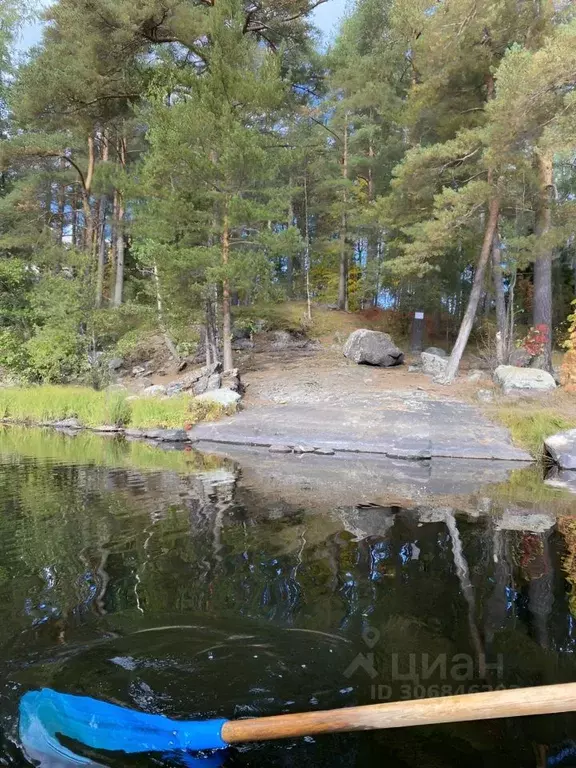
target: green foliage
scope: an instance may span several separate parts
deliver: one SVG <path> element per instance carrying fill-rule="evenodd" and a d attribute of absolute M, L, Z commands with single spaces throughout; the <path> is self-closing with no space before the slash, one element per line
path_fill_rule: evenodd
<path fill-rule="evenodd" d="M 509 406 L 511 407 L 498 409 L 495 414 L 502 423 L 509 428 L 515 442 L 528 450 L 535 456 L 539 458 L 543 455 L 544 439 L 558 432 L 576 427 L 576 418 L 572 418 L 562 415 L 559 409 L 542 407 L 532 407 L 528 409 L 524 406 L 519 407 Z"/>
<path fill-rule="evenodd" d="M 36 424 L 75 418 L 84 426 L 93 427 L 104 425 L 129 426 L 136 428 L 156 427 L 161 428 L 182 428 L 202 420 L 211 420 L 223 414 L 223 408 L 215 403 L 198 402 L 185 395 L 162 400 L 154 398 L 140 398 L 128 401 L 125 393 L 109 392 L 99 392 L 88 388 L 69 386 L 36 386 L 27 388 L 0 388 L 0 413 L 2 418 Z"/>

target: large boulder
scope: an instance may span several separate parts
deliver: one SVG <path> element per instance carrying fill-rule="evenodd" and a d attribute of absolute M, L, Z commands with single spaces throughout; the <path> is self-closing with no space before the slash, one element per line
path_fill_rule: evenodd
<path fill-rule="evenodd" d="M 561 469 L 566 470 L 576 470 L 576 429 L 571 429 L 551 436 L 545 439 L 544 443 L 546 452 Z"/>
<path fill-rule="evenodd" d="M 550 391 L 556 389 L 556 384 L 551 374 L 546 371 L 540 369 L 524 368 L 507 365 L 499 365 L 494 372 L 494 379 L 503 389 L 506 394 L 516 390 L 533 391 Z"/>
<path fill-rule="evenodd" d="M 445 358 L 448 356 L 446 352 L 443 349 L 435 347 L 429 347 L 423 351 L 425 352 L 425 353 L 434 355 L 440 357 Z"/>
<path fill-rule="evenodd" d="M 448 358 L 427 352 L 421 352 L 422 369 L 423 373 L 436 377 L 444 377 L 448 363 Z"/>
<path fill-rule="evenodd" d="M 384 367 L 389 367 L 402 364 L 404 360 L 404 353 L 396 347 L 391 337 L 385 333 L 363 329 L 359 329 L 350 334 L 344 346 L 343 352 L 346 357 L 359 364 L 367 364 Z"/>

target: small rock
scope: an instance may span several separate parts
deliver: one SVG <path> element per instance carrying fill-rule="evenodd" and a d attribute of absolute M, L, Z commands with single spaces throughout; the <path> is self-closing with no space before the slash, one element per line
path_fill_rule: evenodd
<path fill-rule="evenodd" d="M 344 346 L 343 355 L 358 364 L 366 364 L 384 367 L 390 367 L 402 364 L 404 360 L 404 353 L 396 347 L 392 339 L 388 334 L 366 329 L 359 329 L 350 334 Z"/>
<path fill-rule="evenodd" d="M 423 373 L 429 375 L 442 379 L 445 376 L 448 360 L 445 356 L 443 357 L 427 352 L 423 352 L 421 355 Z"/>
<path fill-rule="evenodd" d="M 195 395 L 201 395 L 207 391 L 209 377 L 203 376 L 196 381 L 192 386 L 192 390 Z"/>
<path fill-rule="evenodd" d="M 409 373 L 413 373 L 422 372 L 422 367 L 417 365 L 412 365 L 408 366 L 408 371 Z"/>
<path fill-rule="evenodd" d="M 315 450 L 314 448 L 314 453 L 318 455 L 334 455 L 335 453 L 334 449 L 328 448 L 316 448 Z"/>
<path fill-rule="evenodd" d="M 203 401 L 207 401 L 217 403 L 225 407 L 228 407 L 237 405 L 241 398 L 240 394 L 226 388 L 206 392 L 197 396 L 194 400 Z"/>
<path fill-rule="evenodd" d="M 188 364 L 187 360 L 182 360 L 178 366 L 177 370 L 179 371 L 177 372 L 182 372 L 187 366 Z"/>
<path fill-rule="evenodd" d="M 115 371 L 122 367 L 123 363 L 124 362 L 122 358 L 113 358 L 108 361 L 108 366 L 109 370 L 114 371 Z"/>
<path fill-rule="evenodd" d="M 122 431 L 120 426 L 114 425 L 99 425 L 101 426 L 91 427 L 92 431 L 107 433 L 113 433 Z"/>
<path fill-rule="evenodd" d="M 180 394 L 183 390 L 183 385 L 179 382 L 170 382 L 166 387 L 166 393 L 169 397 L 174 396 Z"/>
<path fill-rule="evenodd" d="M 132 369 L 132 375 L 135 376 L 140 376 L 144 374 L 146 370 L 143 366 L 134 366 Z"/>
<path fill-rule="evenodd" d="M 51 423 L 51 426 L 58 428 L 67 429 L 82 429 L 81 423 L 75 418 L 69 418 Z"/>
<path fill-rule="evenodd" d="M 294 448 L 294 452 L 300 454 L 310 453 L 314 453 L 316 449 L 312 446 L 308 445 L 296 445 Z"/>
<path fill-rule="evenodd" d="M 188 433 L 183 429 L 166 429 L 157 431 L 160 433 L 156 439 L 166 442 L 184 442 L 188 440 Z"/>
<path fill-rule="evenodd" d="M 548 391 L 556 389 L 556 384 L 552 376 L 546 371 L 540 369 L 524 368 L 507 365 L 499 365 L 494 372 L 494 378 L 497 383 L 501 385 L 505 393 L 517 390 Z"/>
<path fill-rule="evenodd" d="M 276 349 L 283 349 L 289 346 L 292 341 L 292 337 L 290 333 L 286 331 L 275 331 L 274 334 L 274 340 L 271 346 Z"/>
<path fill-rule="evenodd" d="M 147 387 L 141 392 L 141 396 L 146 397 L 158 397 L 167 394 L 167 388 L 163 385 L 152 385 Z"/>
<path fill-rule="evenodd" d="M 435 347 L 429 347 L 423 351 L 425 352 L 423 353 L 434 355 L 438 357 L 445 358 L 447 358 L 447 354 L 443 349 Z"/>
<path fill-rule="evenodd" d="M 268 448 L 269 452 L 274 453 L 278 453 L 283 454 L 292 453 L 292 448 L 287 445 L 280 444 L 278 445 L 273 445 Z"/>
<path fill-rule="evenodd" d="M 486 389 L 481 389 L 477 391 L 476 396 L 479 401 L 489 403 L 493 402 L 494 398 L 494 391 Z"/>
<path fill-rule="evenodd" d="M 232 341 L 232 349 L 236 351 L 240 351 L 253 349 L 255 345 L 254 342 L 249 339 L 240 338 Z"/>
<path fill-rule="evenodd" d="M 545 439 L 544 444 L 546 450 L 548 454 L 559 467 L 564 470 L 576 470 L 576 429 L 571 429 L 551 436 Z"/>
<path fill-rule="evenodd" d="M 230 370 L 222 372 L 221 382 L 221 386 L 232 390 L 241 393 L 243 389 L 238 370 L 239 369 L 235 368 Z"/>
<path fill-rule="evenodd" d="M 222 381 L 221 375 L 219 373 L 215 373 L 210 375 L 207 379 L 206 386 L 206 391 L 216 390 L 220 388 Z"/>
<path fill-rule="evenodd" d="M 142 430 L 144 438 L 156 440 L 161 440 L 164 430 L 160 429 L 145 429 Z"/>
<path fill-rule="evenodd" d="M 470 383 L 471 382 L 475 383 L 479 381 L 483 378 L 483 372 L 479 370 L 474 370 L 469 373 L 467 379 Z"/>
<path fill-rule="evenodd" d="M 208 377 L 214 374 L 222 372 L 222 365 L 218 360 L 213 363 L 205 366 L 200 369 L 200 375 L 204 377 Z"/>

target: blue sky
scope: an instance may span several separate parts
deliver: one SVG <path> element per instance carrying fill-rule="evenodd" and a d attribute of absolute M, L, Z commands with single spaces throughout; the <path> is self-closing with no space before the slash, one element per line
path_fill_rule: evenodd
<path fill-rule="evenodd" d="M 346 0 L 327 0 L 329 1 L 319 6 L 315 11 L 313 17 L 317 26 L 321 29 L 326 39 L 329 39 L 334 30 L 335 26 L 343 15 L 346 4 Z M 20 50 L 26 50 L 40 40 L 41 34 L 41 24 L 32 24 L 25 27 L 21 34 L 18 46 Z"/>

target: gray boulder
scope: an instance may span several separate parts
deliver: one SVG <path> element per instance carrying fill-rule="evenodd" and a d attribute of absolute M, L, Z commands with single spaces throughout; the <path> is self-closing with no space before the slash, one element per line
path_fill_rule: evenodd
<path fill-rule="evenodd" d="M 163 385 L 152 385 L 145 388 L 140 394 L 144 397 L 158 397 L 163 396 L 167 394 L 167 388 Z"/>
<path fill-rule="evenodd" d="M 206 390 L 208 391 L 218 389 L 222 386 L 221 385 L 222 381 L 220 373 L 213 373 L 207 378 L 206 385 Z"/>
<path fill-rule="evenodd" d="M 404 353 L 395 346 L 393 340 L 388 334 L 364 329 L 358 329 L 349 336 L 344 346 L 343 352 L 346 357 L 359 364 L 363 363 L 383 367 L 391 367 L 404 363 Z"/>
<path fill-rule="evenodd" d="M 221 376 L 221 386 L 232 390 L 236 392 L 242 392 L 243 390 L 238 370 L 239 369 L 236 368 L 223 372 Z"/>
<path fill-rule="evenodd" d="M 170 382 L 166 387 L 166 392 L 167 396 L 171 397 L 179 394 L 183 391 L 183 387 L 180 382 L 174 381 L 176 382 Z"/>
<path fill-rule="evenodd" d="M 231 407 L 237 405 L 241 398 L 240 394 L 231 390 L 224 388 L 211 391 L 208 391 L 197 396 L 195 400 L 202 402 L 210 402 L 217 403 L 225 407 Z"/>
<path fill-rule="evenodd" d="M 508 365 L 499 365 L 494 372 L 494 379 L 503 389 L 506 394 L 516 390 L 535 391 L 550 391 L 556 389 L 556 384 L 553 377 L 546 371 L 538 369 L 525 368 Z"/>
<path fill-rule="evenodd" d="M 441 378 L 445 375 L 448 362 L 448 358 L 439 356 L 428 352 L 422 352 L 421 355 L 422 367 L 423 373 L 436 377 Z"/>
<path fill-rule="evenodd" d="M 576 429 L 571 429 L 546 438 L 544 442 L 546 452 L 559 467 L 564 470 L 576 470 Z"/>
<path fill-rule="evenodd" d="M 434 355 L 440 357 L 445 358 L 448 356 L 447 354 L 443 349 L 435 347 L 430 347 L 424 350 L 425 353 Z"/>

